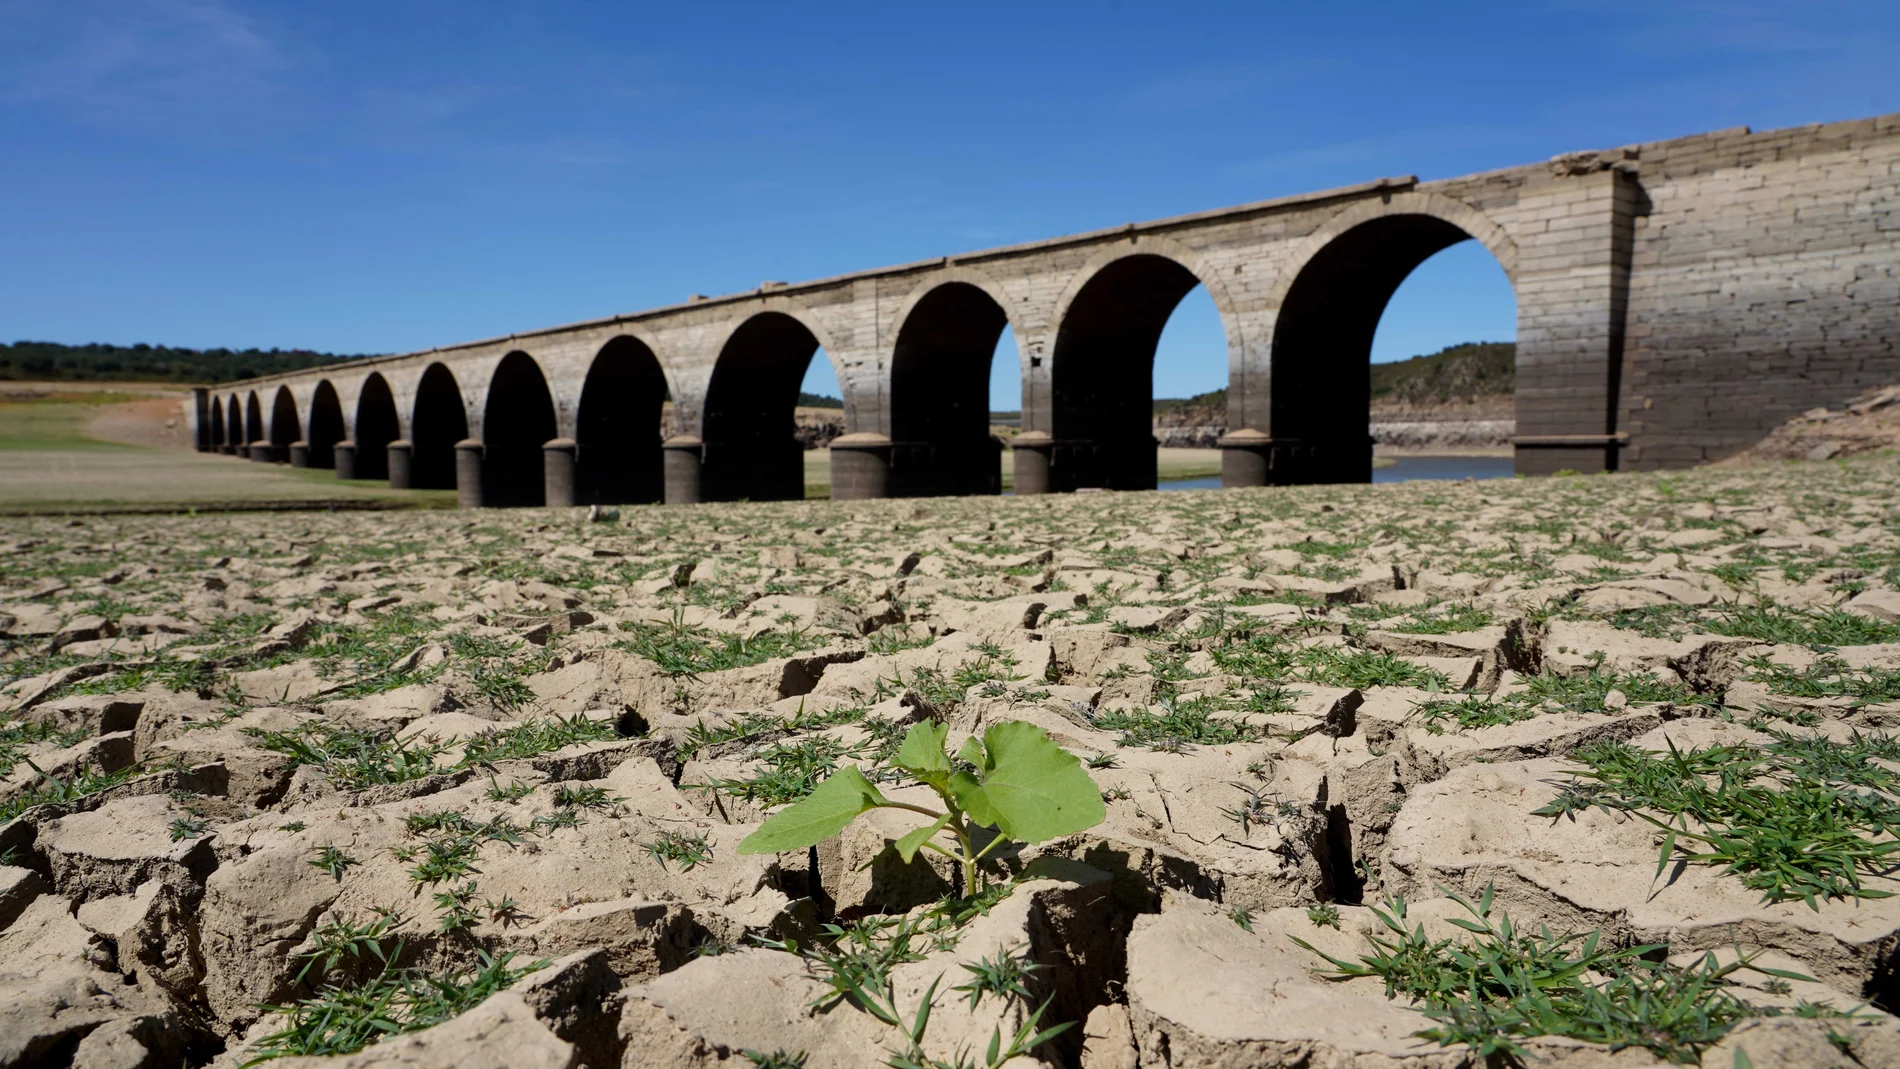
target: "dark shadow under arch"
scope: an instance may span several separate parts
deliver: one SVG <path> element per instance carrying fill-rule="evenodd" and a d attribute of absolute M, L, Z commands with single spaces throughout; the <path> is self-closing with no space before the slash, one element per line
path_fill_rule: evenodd
<path fill-rule="evenodd" d="M 989 432 L 989 377 L 998 339 L 1008 323 L 1004 309 L 979 286 L 952 281 L 934 288 L 913 306 L 900 327 L 894 347 L 891 376 L 891 436 L 894 442 L 891 475 L 892 496 L 1000 493 L 1000 448 Z"/>
<path fill-rule="evenodd" d="M 557 436 L 556 418 L 551 394 L 539 365 L 524 351 L 509 352 L 497 366 L 488 387 L 483 416 L 483 504 L 492 507 L 538 506 L 545 503 L 543 444 Z"/>
<path fill-rule="evenodd" d="M 295 399 L 288 386 L 280 386 L 273 400 L 272 415 L 269 427 L 270 441 L 273 447 L 273 458 L 279 460 L 287 459 L 288 446 L 302 437 L 302 425 Z"/>
<path fill-rule="evenodd" d="M 582 504 L 647 503 L 661 501 L 663 494 L 660 422 L 668 388 L 657 358 L 645 344 L 630 336 L 612 338 L 597 354 L 588 371 L 580 397 L 576 423 L 577 458 L 576 475 L 576 502 Z"/>
<path fill-rule="evenodd" d="M 466 410 L 459 387 L 450 371 L 438 362 L 429 366 L 419 381 L 412 416 L 412 487 L 419 489 L 453 489 L 456 485 L 454 444 L 468 437 Z"/>
<path fill-rule="evenodd" d="M 309 465 L 314 468 L 330 469 L 335 467 L 334 445 L 345 437 L 345 427 L 341 404 L 334 386 L 327 379 L 319 382 L 312 395 L 308 430 L 305 437 L 309 451 Z"/>
<path fill-rule="evenodd" d="M 227 442 L 225 427 L 223 399 L 215 396 L 210 399 L 208 415 L 210 427 L 210 443 L 212 451 L 221 451 Z"/>
<path fill-rule="evenodd" d="M 1367 430 L 1370 408 L 1370 356 L 1379 321 L 1392 295 L 1411 272 L 1433 254 L 1472 237 L 1458 226 L 1429 214 L 1398 214 L 1373 219 L 1351 228 L 1324 246 L 1302 267 L 1284 299 L 1275 324 L 1271 352 L 1271 436 L 1298 441 L 1306 458 L 1287 481 L 1310 482 L 1369 482 L 1373 447 Z"/>
<path fill-rule="evenodd" d="M 242 452 L 249 442 L 243 411 L 243 403 L 238 395 L 234 394 L 227 399 L 226 408 L 227 438 L 232 452 Z"/>
<path fill-rule="evenodd" d="M 358 479 L 388 479 L 387 445 L 399 436 L 398 414 L 392 392 L 385 378 L 379 373 L 371 373 L 364 381 L 359 393 L 356 410 L 353 439 L 357 448 L 355 472 Z"/>
<path fill-rule="evenodd" d="M 257 394 L 253 391 L 248 394 L 245 404 L 246 418 L 246 445 L 266 440 L 264 423 L 261 405 Z"/>
<path fill-rule="evenodd" d="M 773 500 L 796 499 L 804 497 L 803 450 L 795 436 L 795 410 L 801 381 L 820 341 L 796 318 L 776 311 L 754 315 L 734 331 L 722 349 L 710 380 L 703 421 L 705 448 L 702 490 L 706 500 Z"/>
<path fill-rule="evenodd" d="M 1153 433 L 1153 364 L 1158 341 L 1175 307 L 1200 282 L 1192 271 L 1170 258 L 1152 254 L 1136 254 L 1114 261 L 1097 272 L 1076 295 L 1060 323 L 1052 356 L 1049 432 L 1057 441 L 1050 472 L 1051 490 L 1071 490 L 1082 486 L 1118 489 L 1153 489 L 1156 484 L 1156 448 Z"/>

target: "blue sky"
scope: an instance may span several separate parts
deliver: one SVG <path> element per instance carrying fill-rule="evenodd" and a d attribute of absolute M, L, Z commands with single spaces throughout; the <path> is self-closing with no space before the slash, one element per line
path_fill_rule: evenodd
<path fill-rule="evenodd" d="M 1564 153 L 1746 124 L 1758 129 L 1900 111 L 1900 4 L 1805 2 L 1236 3 L 701 4 L 421 2 L 238 3 L 221 0 L 0 0 L 0 338 L 392 352 L 631 310 L 780 279 L 800 279 L 1401 174 L 1443 178 Z M 1512 334 L 1512 297 L 1494 263 L 1468 242 L 1422 266 L 1393 301 L 1374 349 L 1381 360 Z M 1222 385 L 1226 362 L 1211 306 L 1197 292 L 1171 322 L 1156 368 L 1157 395 L 1182 395 Z M 995 401 L 1015 408 L 1013 367 Z"/>

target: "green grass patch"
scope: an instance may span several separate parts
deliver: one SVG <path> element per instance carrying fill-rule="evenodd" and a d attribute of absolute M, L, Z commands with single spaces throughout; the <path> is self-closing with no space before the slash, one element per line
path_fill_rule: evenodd
<path fill-rule="evenodd" d="M 1385 984 L 1387 997 L 1414 1000 L 1435 1024 L 1414 1034 L 1443 1047 L 1467 1047 L 1480 1058 L 1529 1064 L 1525 1040 L 1557 1036 L 1618 1050 L 1640 1047 L 1669 1062 L 1691 1065 L 1738 1024 L 1760 1013 L 1730 992 L 1735 974 L 1749 970 L 1785 980 L 1810 980 L 1804 975 L 1758 966 L 1749 955 L 1723 966 L 1710 953 L 1684 968 L 1648 958 L 1668 949 L 1658 944 L 1614 949 L 1602 947 L 1599 932 L 1553 934 L 1547 926 L 1531 932 L 1514 925 L 1507 914 L 1493 912 L 1489 885 L 1477 904 L 1450 893 L 1471 915 L 1451 921 L 1471 937 L 1429 939 L 1422 924 L 1409 927 L 1404 898 L 1392 899 L 1373 911 L 1385 931 L 1366 936 L 1372 949 L 1353 962 L 1330 956 L 1295 936 L 1292 941 L 1329 962 L 1328 979 L 1376 978 Z"/>
<path fill-rule="evenodd" d="M 1763 746 L 1741 744 L 1662 752 L 1640 750 L 1621 742 L 1600 742 L 1578 750 L 1572 759 L 1585 767 L 1555 784 L 1559 794 L 1536 813 L 1561 819 L 1591 807 L 1628 812 L 1665 831 L 1657 863 L 1659 876 L 1672 860 L 1715 866 L 1762 894 L 1763 903 L 1802 900 L 1818 912 L 1820 899 L 1890 898 L 1890 892 L 1864 885 L 1864 877 L 1890 874 L 1900 843 L 1891 837 L 1900 827 L 1900 775 L 1879 762 L 1900 760 L 1900 740 L 1884 734 L 1855 735 L 1846 743 L 1773 731 L 1774 742 Z"/>
<path fill-rule="evenodd" d="M 487 951 L 478 951 L 479 964 L 471 971 L 449 976 L 434 975 L 415 968 L 395 968 L 387 964 L 377 975 L 361 983 L 327 986 L 314 996 L 290 1005 L 265 1008 L 286 1018 L 282 1028 L 256 1041 L 245 1067 L 285 1056 L 332 1056 L 355 1052 L 385 1037 L 419 1031 L 455 1017 L 549 963 L 544 959 L 520 968 L 512 967 L 513 953 L 491 956 Z"/>
<path fill-rule="evenodd" d="M 785 632 L 768 630 L 749 637 L 726 633 L 715 633 L 677 623 L 667 624 L 624 622 L 619 627 L 631 636 L 615 643 L 613 647 L 646 658 L 673 677 L 692 677 L 700 674 L 750 666 L 815 648 L 821 642 L 803 630 Z"/>

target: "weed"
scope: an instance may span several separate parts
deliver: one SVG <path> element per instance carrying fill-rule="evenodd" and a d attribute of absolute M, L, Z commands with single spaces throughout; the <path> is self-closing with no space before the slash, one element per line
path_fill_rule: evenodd
<path fill-rule="evenodd" d="M 1306 679 L 1321 685 L 1361 689 L 1377 686 L 1397 686 L 1436 690 L 1448 689 L 1450 682 L 1445 675 L 1390 653 L 1312 645 L 1300 651 L 1296 660 L 1306 668 Z"/>
<path fill-rule="evenodd" d="M 176 842 L 199 837 L 207 833 L 210 826 L 209 821 L 197 816 L 188 816 L 171 820 L 168 831 L 171 840 Z"/>
<path fill-rule="evenodd" d="M 476 884 L 471 881 L 444 891 L 434 893 L 432 897 L 439 914 L 438 930 L 446 934 L 471 928 L 480 919 L 470 905 L 477 890 Z"/>
<path fill-rule="evenodd" d="M 340 882 L 349 867 L 359 864 L 358 860 L 332 844 L 326 844 L 319 848 L 316 857 L 310 860 L 309 864 L 330 875 L 335 881 Z"/>
<path fill-rule="evenodd" d="M 1017 999 L 1027 1001 L 1029 997 L 1026 982 L 1030 974 L 1045 967 L 1019 955 L 1028 948 L 1025 944 L 1014 948 L 1002 950 L 992 957 L 982 958 L 975 963 L 959 963 L 962 968 L 971 974 L 970 982 L 951 988 L 967 994 L 970 1008 L 976 1009 L 985 995 L 992 995 L 1005 1002 Z"/>
<path fill-rule="evenodd" d="M 1404 898 L 1390 900 L 1372 912 L 1387 931 L 1366 936 L 1373 949 L 1354 962 L 1334 958 L 1295 936 L 1293 941 L 1331 964 L 1330 980 L 1375 977 L 1385 982 L 1387 996 L 1417 1000 L 1434 1025 L 1415 1034 L 1445 1047 L 1467 1046 L 1480 1058 L 1528 1058 L 1523 1040 L 1554 1035 L 1608 1046 L 1612 1051 L 1639 1046 L 1666 1060 L 1694 1066 L 1705 1049 L 1755 1012 L 1726 990 L 1731 976 L 1746 969 L 1788 979 L 1810 978 L 1753 964 L 1756 956 L 1744 955 L 1721 967 L 1711 953 L 1686 968 L 1646 958 L 1666 948 L 1642 945 L 1613 951 L 1599 947 L 1599 933 L 1553 935 L 1546 926 L 1535 933 L 1519 930 L 1506 915 L 1491 916 L 1492 890 L 1488 885 L 1477 904 L 1447 891 L 1471 916 L 1451 922 L 1476 938 L 1428 940 L 1423 925 L 1408 929 Z"/>
<path fill-rule="evenodd" d="M 304 822 L 298 821 L 288 823 L 278 826 L 277 830 L 285 832 L 298 832 L 306 830 L 307 826 Z"/>
<path fill-rule="evenodd" d="M 806 1051 L 788 1052 L 780 1048 L 768 1053 L 750 1049 L 744 1049 L 740 1053 L 754 1065 L 755 1069 L 803 1069 L 808 1056 Z"/>
<path fill-rule="evenodd" d="M 1456 603 L 1416 613 L 1404 622 L 1391 626 L 1387 630 L 1403 633 L 1430 634 L 1443 634 L 1473 631 L 1489 625 L 1493 619 L 1492 614 L 1486 609 L 1467 603 Z"/>
<path fill-rule="evenodd" d="M 1329 903 L 1320 903 L 1307 908 L 1306 914 L 1310 922 L 1317 926 L 1330 927 L 1336 929 L 1340 928 L 1341 915 L 1336 905 Z"/>
<path fill-rule="evenodd" d="M 35 805 L 72 803 L 122 784 L 143 773 L 143 766 L 134 764 L 108 773 L 88 766 L 65 780 L 50 776 L 29 758 L 23 760 L 37 776 L 40 785 L 0 802 L 0 824 L 8 822 Z"/>
<path fill-rule="evenodd" d="M 759 753 L 752 779 L 726 779 L 714 780 L 702 786 L 769 807 L 795 802 L 810 795 L 820 782 L 835 771 L 843 758 L 860 756 L 857 751 L 831 736 L 819 734 L 810 736 L 789 744 L 774 744 Z"/>
<path fill-rule="evenodd" d="M 1715 866 L 1763 895 L 1764 903 L 1801 899 L 1818 912 L 1820 898 L 1882 898 L 1892 893 L 1862 885 L 1862 875 L 1886 875 L 1900 846 L 1891 836 L 1900 826 L 1900 776 L 1872 759 L 1892 760 L 1900 747 L 1889 735 L 1855 736 L 1847 742 L 1777 733 L 1775 742 L 1763 747 L 1741 744 L 1683 751 L 1671 744 L 1667 753 L 1639 750 L 1621 742 L 1601 742 L 1579 749 L 1572 758 L 1587 767 L 1554 784 L 1560 793 L 1536 814 L 1562 818 L 1591 807 L 1628 812 L 1664 830 L 1657 875 L 1674 859 Z"/>
<path fill-rule="evenodd" d="M 311 948 L 297 953 L 306 962 L 293 982 L 301 983 L 314 971 L 320 977 L 335 971 L 346 962 L 363 962 L 373 958 L 386 966 L 392 961 L 383 944 L 406 919 L 397 911 L 390 908 L 377 908 L 370 919 L 353 922 L 334 917 L 313 929 L 309 938 Z"/>
<path fill-rule="evenodd" d="M 1900 671 L 1880 669 L 1854 670 L 1836 657 L 1824 657 L 1798 671 L 1763 657 L 1753 657 L 1743 661 L 1750 669 L 1749 680 L 1765 683 L 1772 692 L 1793 697 L 1815 699 L 1838 697 L 1852 698 L 1854 707 L 1900 700 Z"/>
<path fill-rule="evenodd" d="M 495 777 L 490 776 L 490 785 L 483 797 L 490 801 L 513 804 L 534 793 L 536 788 L 534 784 L 517 782 L 504 787 L 498 783 Z"/>
<path fill-rule="evenodd" d="M 1900 624 L 1885 622 L 1840 609 L 1808 610 L 1785 607 L 1771 601 L 1764 601 L 1757 604 L 1728 606 L 1716 611 L 1716 618 L 1707 622 L 1706 627 L 1712 633 L 1757 639 L 1762 641 L 1822 648 L 1890 642 L 1900 638 Z"/>
<path fill-rule="evenodd" d="M 1244 931 L 1252 933 L 1254 916 L 1251 911 L 1243 907 L 1235 907 L 1227 912 L 1226 916 Z"/>
<path fill-rule="evenodd" d="M 482 950 L 475 969 L 456 976 L 434 976 L 416 969 L 385 968 L 376 976 L 357 984 L 328 987 L 314 996 L 288 1006 L 270 1006 L 265 1009 L 286 1018 L 283 1028 L 258 1040 L 245 1067 L 283 1056 L 349 1054 L 389 1035 L 415 1032 L 452 1018 L 549 963 L 545 959 L 521 968 L 512 968 L 513 953 L 494 956 Z"/>
<path fill-rule="evenodd" d="M 606 788 L 596 785 L 576 785 L 562 784 L 556 790 L 553 800 L 557 808 L 613 810 L 626 799 L 610 795 Z"/>
<path fill-rule="evenodd" d="M 431 736 L 419 736 L 406 739 L 390 738 L 330 723 L 309 720 L 287 731 L 268 731 L 258 728 L 243 729 L 262 748 L 285 754 L 296 765 L 309 765 L 320 770 L 343 790 L 359 790 L 372 785 L 405 782 L 449 771 L 437 761 L 450 745 Z"/>
<path fill-rule="evenodd" d="M 614 740 L 618 735 L 614 721 L 590 719 L 579 713 L 570 718 L 551 718 L 530 720 L 507 729 L 483 731 L 467 739 L 464 744 L 464 764 L 486 764 L 502 760 L 531 758 L 578 743 Z"/>
<path fill-rule="evenodd" d="M 1450 700 L 1436 700 L 1428 701 L 1419 706 L 1426 732 L 1440 735 L 1445 731 L 1444 723 L 1449 720 L 1462 730 L 1505 725 L 1536 716 L 1539 710 L 1526 702 L 1498 699 L 1483 695 L 1469 695 Z"/>
<path fill-rule="evenodd" d="M 1241 783 L 1231 783 L 1247 796 L 1239 805 L 1232 807 L 1222 807 L 1220 811 L 1240 825 L 1243 835 L 1249 835 L 1253 826 L 1278 828 L 1283 819 L 1297 816 L 1301 810 L 1297 805 L 1267 793 L 1260 789 Z"/>
<path fill-rule="evenodd" d="M 24 758 L 26 747 L 32 744 L 51 741 L 58 748 L 69 747 L 89 737 L 91 733 L 83 728 L 63 732 L 52 722 L 17 722 L 0 726 L 0 765 L 9 770 Z"/>
<path fill-rule="evenodd" d="M 702 673 L 746 667 L 813 648 L 820 640 L 802 630 L 784 632 L 768 630 L 752 636 L 710 632 L 676 622 L 665 625 L 628 621 L 619 626 L 632 636 L 614 644 L 615 648 L 636 654 L 654 663 L 670 676 L 694 677 Z"/>
<path fill-rule="evenodd" d="M 656 840 L 642 844 L 650 856 L 664 867 L 669 862 L 677 864 L 684 873 L 712 860 L 712 851 L 708 838 L 703 835 L 691 836 L 669 830 L 662 831 Z"/>
<path fill-rule="evenodd" d="M 1182 752 L 1188 745 L 1220 745 L 1264 739 L 1269 733 L 1267 728 L 1233 718 L 1216 716 L 1216 700 L 1205 696 L 1184 698 L 1162 697 L 1154 708 L 1114 709 L 1096 713 L 1091 719 L 1096 728 L 1123 733 L 1117 744 L 1124 746 L 1142 746 L 1166 752 Z"/>
<path fill-rule="evenodd" d="M 1118 757 L 1112 753 L 1103 753 L 1090 756 L 1085 763 L 1091 769 L 1110 769 L 1118 767 L 1119 763 Z"/>

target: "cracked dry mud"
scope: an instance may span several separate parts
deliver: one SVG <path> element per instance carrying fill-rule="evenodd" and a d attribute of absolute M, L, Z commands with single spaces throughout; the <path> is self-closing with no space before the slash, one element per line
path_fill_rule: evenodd
<path fill-rule="evenodd" d="M 11 519 L 1 529 L 0 1066 L 346 1065 L 456 1066 L 989 1065 L 991 1040 L 1071 1025 L 1015 1060 L 1103 1068 L 1215 1066 L 1439 1067 L 1485 1064 L 1457 1014 L 1496 1026 L 1511 997 L 1427 994 L 1396 969 L 1346 976 L 1399 927 L 1415 964 L 1509 915 L 1521 942 L 1546 924 L 1565 961 L 1595 932 L 1599 957 L 1582 986 L 1717 976 L 1667 1013 L 1634 1009 L 1621 1046 L 1569 1026 L 1510 1024 L 1516 1057 L 1557 1066 L 1900 1065 L 1900 899 L 1886 859 L 1900 804 L 1900 468 L 1878 457 L 1832 465 L 1456 484 L 626 509 L 608 523 L 547 511 Z M 840 765 L 859 764 L 894 798 L 929 798 L 889 763 L 908 724 L 947 723 L 951 746 L 1001 720 L 1029 720 L 1085 761 L 1109 808 L 1105 823 L 1058 841 L 993 849 L 986 893 L 963 899 L 954 865 L 902 860 L 889 844 L 920 821 L 878 809 L 808 852 L 740 855 L 740 840 Z"/>

